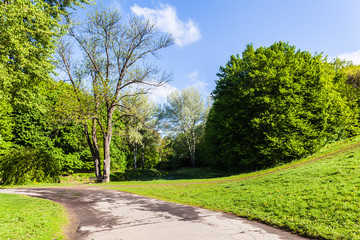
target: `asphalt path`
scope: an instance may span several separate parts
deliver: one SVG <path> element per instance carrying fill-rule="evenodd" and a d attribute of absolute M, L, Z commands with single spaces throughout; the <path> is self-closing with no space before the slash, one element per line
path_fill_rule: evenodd
<path fill-rule="evenodd" d="M 71 221 L 67 233 L 69 239 L 92 240 L 104 239 L 109 240 L 235 240 L 274 240 L 278 239 L 289 240 L 296 240 L 305 239 L 294 234 L 242 218 L 227 214 L 179 204 L 172 203 L 127 193 L 95 188 L 31 188 L 27 189 L 0 189 L 0 193 L 13 193 L 48 199 L 62 204 L 69 210 Z"/>

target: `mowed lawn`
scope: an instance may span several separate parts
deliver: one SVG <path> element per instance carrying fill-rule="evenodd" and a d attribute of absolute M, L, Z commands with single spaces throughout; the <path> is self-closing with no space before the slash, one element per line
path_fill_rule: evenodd
<path fill-rule="evenodd" d="M 329 239 L 360 239 L 360 150 L 358 146 L 319 160 L 292 168 L 253 178 L 235 181 L 191 184 L 181 183 L 166 185 L 157 185 L 127 186 L 112 187 L 112 189 L 124 191 L 170 201 L 192 205 L 229 213 L 277 226 L 305 236 Z"/>
<path fill-rule="evenodd" d="M 47 200 L 25 196 L 12 194 L 0 194 L 0 239 L 9 239 L 13 240 L 32 239 L 41 240 L 66 239 L 63 233 L 65 227 L 68 222 L 65 209 L 60 204 Z"/>

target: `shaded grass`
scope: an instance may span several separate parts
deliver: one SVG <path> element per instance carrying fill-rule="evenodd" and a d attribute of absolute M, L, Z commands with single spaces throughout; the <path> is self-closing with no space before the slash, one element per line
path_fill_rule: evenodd
<path fill-rule="evenodd" d="M 308 157 L 272 168 L 253 172 L 234 175 L 223 177 L 213 177 L 220 175 L 217 173 L 213 174 L 206 171 L 208 176 L 200 169 L 196 169 L 190 173 L 188 168 L 184 170 L 187 171 L 186 175 L 192 177 L 192 179 L 176 179 L 176 175 L 183 175 L 184 169 L 176 171 L 172 180 L 167 179 L 145 180 L 117 181 L 113 181 L 106 183 L 98 184 L 98 186 L 133 186 L 152 185 L 185 184 L 212 183 L 235 181 L 257 177 L 265 175 L 306 164 L 326 158 L 333 155 L 339 154 L 339 153 L 360 147 L 360 135 L 359 137 L 351 138 L 330 144 L 327 145 L 318 152 Z M 60 183 L 35 183 L 23 185 L 12 185 L 0 186 L 4 188 L 22 188 L 45 187 L 69 187 L 81 184 L 81 181 L 64 181 Z M 91 173 L 87 173 L 85 174 L 74 174 L 69 176 L 74 179 L 82 177 L 86 178 L 95 176 Z"/>
<path fill-rule="evenodd" d="M 66 211 L 60 204 L 47 200 L 12 194 L 0 194 L 0 239 L 35 239 L 39 240 L 62 239 L 66 239 L 63 233 L 64 228 L 67 223 Z"/>
<path fill-rule="evenodd" d="M 0 185 L 0 188 L 35 188 L 52 187 L 70 187 L 79 185 L 79 183 L 28 183 L 30 184 L 18 185 Z"/>
<path fill-rule="evenodd" d="M 345 142 L 335 144 L 312 157 L 298 162 L 290 168 L 291 164 L 281 166 L 277 169 L 266 170 L 256 174 L 245 174 L 227 178 L 218 179 L 212 182 L 198 184 L 194 181 L 190 184 L 163 185 L 133 186 L 112 187 L 111 189 L 120 190 L 170 201 L 187 204 L 230 213 L 245 217 L 290 230 L 301 235 L 327 239 L 360 239 L 360 155 L 359 145 L 352 145 L 359 140 L 358 138 Z M 298 164 L 314 161 L 310 164 Z"/>
<path fill-rule="evenodd" d="M 225 177 L 219 177 L 199 178 L 195 175 L 193 175 L 193 179 L 176 179 L 172 180 L 162 179 L 143 181 L 114 181 L 107 183 L 103 183 L 102 186 L 115 186 L 113 185 L 124 186 L 128 185 L 132 186 L 153 185 L 183 184 L 215 183 L 242 180 L 261 176 L 292 168 L 297 167 L 301 165 L 307 164 L 342 153 L 342 152 L 351 151 L 351 149 L 356 149 L 360 147 L 360 135 L 359 137 L 351 138 L 341 141 L 326 145 L 326 146 L 316 153 L 308 157 L 299 160 L 295 160 L 289 163 L 280 165 L 276 167 L 248 173 L 244 173 Z"/>
<path fill-rule="evenodd" d="M 91 177 L 95 177 L 95 174 L 93 173 L 72 173 L 74 174 L 70 174 L 62 175 L 60 177 L 60 182 L 63 183 L 88 183 L 89 181 L 88 179 Z"/>

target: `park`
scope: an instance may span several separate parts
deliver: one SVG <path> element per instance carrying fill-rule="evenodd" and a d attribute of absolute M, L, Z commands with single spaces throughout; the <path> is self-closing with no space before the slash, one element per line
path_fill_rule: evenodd
<path fill-rule="evenodd" d="M 359 211 L 360 189 L 360 106 L 360 66 L 356 56 L 360 53 L 333 53 L 329 44 L 300 42 L 302 25 L 309 30 L 322 26 L 324 37 L 333 32 L 324 27 L 332 24 L 320 21 L 313 24 L 303 21 L 300 13 L 286 14 L 283 9 L 307 8 L 309 3 L 287 3 L 278 8 L 261 0 L 257 4 L 232 1 L 223 4 L 210 2 L 203 13 L 195 10 L 204 8 L 199 2 L 190 7 L 189 3 L 136 3 L 103 0 L 98 3 L 87 0 L 5 0 L 0 2 L 0 239 L 275 239 L 360 239 Z M 217 27 L 217 22 L 239 17 L 235 8 L 248 9 L 245 15 L 259 8 L 261 2 L 273 10 L 281 12 L 284 16 L 271 15 L 269 23 L 255 21 L 246 27 L 249 39 L 231 26 Z M 335 10 L 342 8 L 353 11 L 357 2 L 348 0 L 347 4 L 314 5 L 310 12 L 325 9 L 321 14 L 343 14 Z M 280 17 L 298 24 L 299 32 L 287 31 L 285 36 L 280 24 L 276 25 L 273 37 L 267 30 Z M 212 19 L 208 14 L 215 10 L 227 9 L 222 19 Z M 245 37 L 241 42 L 230 43 L 235 33 Z M 334 49 L 351 46 L 352 39 Z M 185 14 L 195 14 L 199 19 L 186 19 Z M 251 24 L 264 30 L 251 32 Z M 339 31 L 348 31 L 336 24 L 331 25 Z M 269 14 L 265 6 L 258 13 Z M 342 18 L 343 23 L 350 23 L 349 18 Z M 221 40 L 224 46 L 214 47 Z M 323 50 L 331 51 L 330 58 Z M 357 15 L 347 14 L 355 19 Z"/>

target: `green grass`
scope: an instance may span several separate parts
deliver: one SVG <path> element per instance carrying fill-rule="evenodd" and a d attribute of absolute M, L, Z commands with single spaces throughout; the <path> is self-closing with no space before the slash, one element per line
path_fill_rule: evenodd
<path fill-rule="evenodd" d="M 132 187 L 112 187 L 111 189 L 124 191 L 180 203 L 187 204 L 230 213 L 245 217 L 290 230 L 301 235 L 329 239 L 360 239 L 360 146 L 352 144 L 359 142 L 359 138 L 331 145 L 314 156 L 305 159 L 300 161 L 255 173 L 239 175 L 226 178 L 213 179 L 208 182 L 203 180 L 177 181 L 172 184 L 168 181 L 150 182 L 137 187 L 129 183 Z"/>
<path fill-rule="evenodd" d="M 67 223 L 67 218 L 65 209 L 60 204 L 47 200 L 12 194 L 0 194 L 0 239 L 11 239 L 13 240 L 22 239 L 50 240 L 55 239 L 66 239 L 63 233 L 64 228 Z"/>

